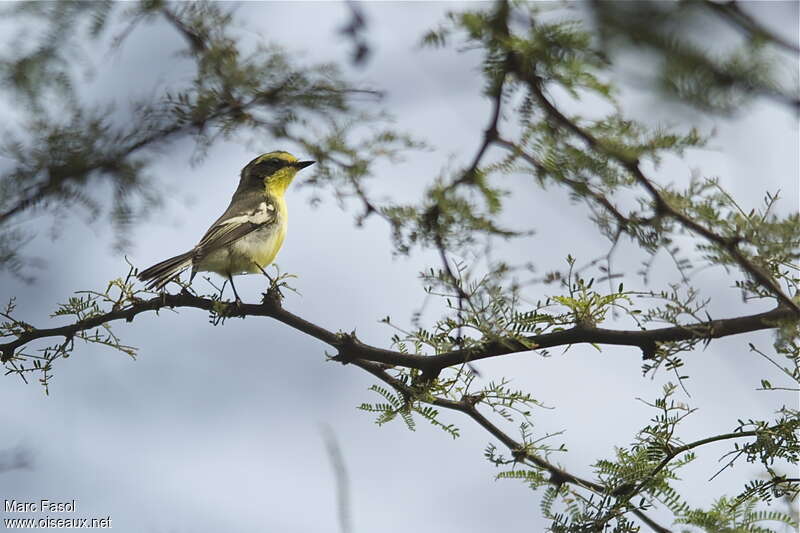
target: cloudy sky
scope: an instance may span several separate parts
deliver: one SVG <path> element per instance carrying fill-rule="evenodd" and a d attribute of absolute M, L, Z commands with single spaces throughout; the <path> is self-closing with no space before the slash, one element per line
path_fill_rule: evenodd
<path fill-rule="evenodd" d="M 377 399 L 366 389 L 376 381 L 358 369 L 325 362 L 325 345 L 273 321 L 255 318 L 212 327 L 202 311 L 140 316 L 131 324 L 115 324 L 117 335 L 140 350 L 137 361 L 94 347 L 79 347 L 71 359 L 58 363 L 48 398 L 38 386 L 7 376 L 0 388 L 0 449 L 26 449 L 31 467 L 0 474 L 0 495 L 19 500 L 77 500 L 76 517 L 111 516 L 115 531 L 165 533 L 338 531 L 335 480 L 322 429 L 329 426 L 340 446 L 349 479 L 352 522 L 356 532 L 540 531 L 546 524 L 539 515 L 539 496 L 518 482 L 493 480 L 496 472 L 481 456 L 490 436 L 457 415 L 445 414 L 443 419 L 460 425 L 462 437 L 456 440 L 420 422 L 414 434 L 398 423 L 379 428 L 355 406 Z M 435 148 L 385 170 L 371 192 L 412 197 L 452 159 L 466 162 L 479 144 L 490 106 L 481 97 L 475 56 L 417 48 L 418 38 L 456 4 L 436 3 L 365 3 L 372 55 L 366 67 L 352 74 L 388 92 L 384 105 L 398 120 L 398 126 L 425 138 Z M 388 314 L 402 322 L 425 302 L 416 274 L 436 259 L 427 254 L 393 258 L 386 225 L 375 219 L 356 229 L 352 212 L 340 209 L 332 199 L 312 208 L 309 188 L 289 190 L 291 221 L 287 242 L 278 259 L 281 269 L 295 274 L 300 295 L 288 295 L 286 308 L 331 330 L 355 330 L 363 340 L 386 347 L 392 331 L 376 321 Z M 485 380 L 506 376 L 554 408 L 535 417 L 537 434 L 564 429 L 569 452 L 558 459 L 568 470 L 586 476 L 594 459 L 611 456 L 615 445 L 626 444 L 652 414 L 634 398 L 655 398 L 670 375 L 642 378 L 638 350 L 577 348 L 547 359 L 531 354 L 497 359 L 478 365 Z M 794 115 L 769 103 L 757 103 L 735 119 L 700 119 L 701 126 L 718 131 L 708 150 L 689 152 L 686 162 L 671 161 L 657 174 L 663 182 L 683 183 L 694 168 L 721 180 L 748 208 L 758 206 L 765 190 L 782 189 L 784 211 L 798 208 L 798 132 Z M 158 159 L 152 173 L 171 179 L 171 197 L 159 214 L 135 231 L 127 256 L 140 268 L 189 248 L 226 206 L 242 166 L 259 152 L 293 148 L 265 139 L 252 149 L 234 144 L 217 144 L 203 163 L 190 169 L 191 146 L 179 143 Z M 18 296 L 20 317 L 38 325 L 51 324 L 46 315 L 75 290 L 98 289 L 128 270 L 123 258 L 112 250 L 113 235 L 107 227 L 71 220 L 54 241 L 44 228 L 26 251 L 48 259 L 32 286 L 3 275 L 1 297 Z M 681 429 L 685 441 L 733 429 L 737 418 L 768 418 L 780 399 L 754 390 L 762 376 L 780 382 L 775 372 L 748 353 L 741 339 L 731 338 L 686 356 L 692 405 L 701 408 Z M 608 246 L 585 219 L 586 209 L 570 203 L 563 191 L 528 188 L 511 202 L 509 218 L 531 224 L 538 232 L 523 244 L 497 251 L 507 257 L 535 259 L 539 273 L 561 266 L 568 252 L 584 263 L 604 253 Z M 347 61 L 351 46 L 336 34 L 349 15 L 343 3 L 242 3 L 241 24 L 315 60 Z M 157 88 L 180 74 L 179 59 L 163 52 L 183 44 L 163 25 L 134 34 L 122 53 L 103 57 L 93 91 Z M 703 449 L 702 460 L 685 472 L 692 504 L 708 504 L 713 494 L 737 492 L 753 468 L 723 473 L 706 490 L 693 488 L 713 475 L 725 447 Z M 724 272 L 712 268 L 696 280 L 715 301 L 711 311 L 717 318 L 742 311 L 741 301 Z M 690 117 L 659 106 L 647 95 L 629 92 L 624 103 L 632 114 L 653 122 L 681 122 Z M 796 28 L 797 4 L 788 2 L 758 7 L 764 18 Z M 254 275 L 236 282 L 245 301 L 258 299 L 263 281 Z M 623 246 L 618 263 L 632 273 L 642 257 Z M 675 276 L 666 257 L 654 266 L 654 283 Z M 771 335 L 759 333 L 748 338 L 767 347 Z M 636 276 L 629 277 L 625 288 L 646 288 Z M 555 288 L 536 286 L 533 299 Z M 196 289 L 211 289 L 198 277 Z"/>

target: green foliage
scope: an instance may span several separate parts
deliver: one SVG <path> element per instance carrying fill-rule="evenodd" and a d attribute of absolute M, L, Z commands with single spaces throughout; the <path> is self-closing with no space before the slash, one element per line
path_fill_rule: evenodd
<path fill-rule="evenodd" d="M 520 480 L 528 483 L 533 489 L 548 484 L 547 477 L 541 472 L 533 470 L 510 470 L 512 471 L 507 471 L 497 474 L 496 479 L 511 479 Z"/>
<path fill-rule="evenodd" d="M 386 126 L 387 117 L 363 104 L 365 99 L 375 101 L 381 95 L 347 81 L 334 64 L 305 64 L 278 46 L 260 42 L 253 47 L 244 44 L 251 35 L 242 33 L 234 22 L 234 12 L 224 3 L 142 1 L 126 5 L 109 2 L 24 3 L 4 8 L 7 17 L 21 21 L 17 41 L 28 35 L 24 46 L 5 48 L 11 52 L 0 60 L 0 79 L 9 103 L 22 110 L 14 129 L 9 128 L 0 144 L 0 154 L 14 163 L 0 174 L 0 266 L 20 273 L 25 258 L 18 250 L 31 233 L 15 231 L 11 224 L 26 212 L 48 213 L 56 225 L 75 212 L 88 214 L 90 219 L 106 214 L 117 231 L 119 249 L 127 245 L 127 227 L 158 207 L 162 187 L 149 170 L 155 156 L 180 139 L 190 138 L 195 144 L 194 160 L 199 159 L 212 144 L 223 138 L 252 143 L 267 138 L 304 147 L 319 162 L 317 182 L 336 190 L 339 197 L 364 197 L 361 182 L 382 158 L 395 159 L 401 150 L 418 147 L 418 143 Z M 113 95 L 104 102 L 84 102 L 79 93 L 82 78 L 73 60 L 79 56 L 91 72 L 92 59 L 81 43 L 89 35 L 94 43 L 119 49 L 140 27 L 166 21 L 187 43 L 182 59 L 194 69 L 191 78 L 166 82 L 148 100 L 126 95 Z M 36 39 L 30 40 L 30 28 L 42 28 Z M 124 30 L 110 38 L 109 31 Z M 372 134 L 364 136 L 364 128 L 372 129 Z M 119 100 L 133 99 L 123 107 Z"/>
<path fill-rule="evenodd" d="M 763 526 L 763 522 L 777 522 L 785 524 L 790 527 L 797 528 L 797 522 L 788 514 L 776 511 L 757 511 L 758 499 L 750 499 L 737 505 L 723 497 L 718 500 L 709 510 L 695 509 L 687 512 L 685 516 L 677 519 L 676 523 L 696 526 L 710 533 L 720 533 L 733 531 L 745 533 L 768 533 L 774 530 Z"/>
<path fill-rule="evenodd" d="M 743 418 L 726 433 L 685 441 L 683 421 L 696 410 L 679 399 L 689 377 L 683 358 L 718 337 L 770 327 L 775 333 L 771 349 L 749 343 L 750 352 L 781 371 L 785 383 L 754 376 L 753 380 L 772 396 L 800 388 L 800 322 L 794 314 L 741 329 L 742 317 L 720 322 L 708 312 L 710 300 L 692 281 L 701 268 L 722 267 L 737 276 L 734 282 L 744 301 L 767 301 L 779 310 L 791 310 L 800 284 L 800 215 L 778 213 L 779 194 L 767 192 L 760 208 L 745 210 L 717 180 L 697 172 L 685 186 L 659 184 L 648 173 L 665 161 L 704 147 L 710 135 L 697 130 L 645 125 L 625 115 L 613 67 L 627 51 L 650 56 L 655 84 L 683 103 L 708 112 L 730 114 L 759 95 L 797 107 L 798 98 L 778 81 L 775 48 L 788 46 L 729 2 L 594 2 L 586 4 L 596 26 L 570 11 L 528 2 L 497 2 L 452 12 L 443 24 L 423 37 L 424 44 L 480 54 L 484 91 L 493 108 L 483 142 L 469 164 L 451 163 L 431 178 L 415 203 L 373 198 L 367 185 L 379 160 L 397 162 L 404 151 L 424 148 L 425 144 L 395 130 L 384 114 L 358 105 L 358 97 L 379 95 L 350 83 L 334 65 L 304 65 L 279 47 L 262 43 L 248 50 L 225 3 L 173 3 L 149 0 L 122 7 L 112 3 L 24 3 L 10 8 L 9 16 L 30 17 L 45 29 L 35 45 L 0 61 L 0 76 L 11 100 L 24 104 L 18 133 L 8 135 L 0 148 L 15 166 L 0 177 L 0 266 L 21 270 L 17 246 L 27 237 L 6 224 L 21 213 L 49 208 L 59 217 L 77 206 L 94 218 L 105 212 L 95 184 L 112 184 L 111 220 L 122 230 L 157 202 L 158 188 L 147 172 L 158 151 L 180 139 L 191 138 L 200 155 L 218 139 L 276 139 L 294 143 L 321 164 L 308 183 L 343 203 L 355 202 L 359 224 L 374 214 L 388 222 L 397 254 L 431 249 L 439 262 L 419 275 L 427 298 L 441 303 L 432 318 L 417 312 L 405 327 L 387 317 L 382 321 L 393 328 L 391 359 L 348 359 L 347 347 L 359 346 L 356 336 L 319 331 L 314 324 L 285 321 L 337 348 L 335 360 L 361 367 L 383 382 L 369 388 L 380 400 L 358 405 L 381 425 L 399 419 L 413 432 L 420 417 L 455 438 L 460 429 L 443 419 L 442 410 L 454 410 L 478 423 L 505 447 L 489 442 L 484 457 L 500 470 L 496 479 L 521 481 L 539 493 L 541 510 L 553 532 L 639 531 L 643 523 L 656 530 L 648 513 L 655 510 L 677 523 L 710 532 L 766 532 L 770 522 L 796 526 L 795 518 L 767 506 L 800 493 L 800 479 L 780 472 L 800 461 L 800 414 L 794 406 L 776 405 L 774 421 Z M 674 378 L 648 406 L 656 413 L 628 441 L 591 465 L 591 479 L 582 479 L 549 461 L 568 448 L 550 442 L 563 432 L 539 433 L 536 417 L 545 406 L 538 396 L 516 387 L 508 377 L 482 379 L 474 362 L 511 353 L 534 352 L 549 357 L 548 347 L 569 348 L 580 341 L 640 348 L 647 377 L 667 370 Z M 137 27 L 165 20 L 186 43 L 183 57 L 194 68 L 190 82 L 173 86 L 152 100 L 133 102 L 124 125 L 109 117 L 119 102 L 87 105 L 81 101 L 71 56 L 84 36 L 101 39 L 114 23 L 126 26 L 111 42 L 120 47 Z M 498 240 L 520 242 L 534 230 L 503 218 L 507 200 L 537 186 L 556 188 L 589 210 L 589 222 L 609 244 L 608 253 L 581 266 L 569 255 L 564 267 L 524 283 L 534 266 L 489 259 Z M 59 307 L 52 317 L 86 327 L 55 331 L 65 340 L 33 352 L 23 340 L 47 335 L 16 316 L 13 299 L 4 310 L 0 336 L 20 344 L 3 349 L 7 373 L 37 374 L 46 391 L 54 361 L 72 353 L 75 338 L 136 355 L 112 333 L 108 321 L 130 315 L 143 302 L 129 275 L 99 292 L 81 292 Z M 703 454 L 710 443 L 725 443 L 722 470 L 750 463 L 760 471 L 733 495 L 719 495 L 708 509 L 697 508 L 676 489 L 683 468 Z M 697 43 L 709 19 L 733 25 L 742 35 L 730 48 L 711 51 Z M 247 314 L 222 298 L 223 288 L 200 303 L 214 326 Z M 622 242 L 642 251 L 642 269 L 634 277 L 612 269 L 612 256 Z M 651 290 L 650 273 L 659 253 L 672 259 L 677 280 Z M 273 318 L 290 275 L 274 280 L 257 311 Z M 605 107 L 594 116 L 571 112 L 589 100 Z M 516 188 L 509 176 L 527 178 L 528 189 Z M 486 260 L 453 260 L 453 255 Z M 187 285 L 180 294 L 196 297 Z"/>
<path fill-rule="evenodd" d="M 740 420 L 736 432 L 754 431 L 758 437 L 754 442 L 742 445 L 736 445 L 733 452 L 736 457 L 744 455 L 749 463 L 759 462 L 769 471 L 776 460 L 784 459 L 793 464 L 800 462 L 800 411 L 793 408 L 783 407 L 779 412 L 779 418 L 774 422 L 750 419 L 746 421 Z"/>
<path fill-rule="evenodd" d="M 434 426 L 449 434 L 454 439 L 459 436 L 460 430 L 454 424 L 445 424 L 439 420 L 439 411 L 430 405 L 426 405 L 426 401 L 434 399 L 427 391 L 419 390 L 419 395 L 405 397 L 380 385 L 372 385 L 369 389 L 384 398 L 385 402 L 377 403 L 363 403 L 357 408 L 363 411 L 379 414 L 374 422 L 380 426 L 395 419 L 399 416 L 409 430 L 415 431 L 416 425 L 413 416 L 414 412 L 421 416 Z M 403 381 L 408 376 L 404 374 L 398 377 Z"/>
<path fill-rule="evenodd" d="M 742 111 L 755 96 L 765 96 L 797 107 L 796 88 L 787 86 L 779 79 L 781 63 L 777 58 L 774 45 L 784 46 L 784 41 L 762 26 L 738 5 L 707 1 L 672 3 L 652 1 L 635 2 L 597 2 L 591 6 L 602 37 L 603 49 L 608 53 L 625 53 L 633 46 L 653 64 L 653 85 L 678 102 L 691 105 L 710 112 L 730 114 Z M 730 27 L 741 33 L 734 39 L 730 37 Z M 710 35 L 717 46 L 708 46 Z"/>
<path fill-rule="evenodd" d="M 86 2 L 69 1 L 60 3 L 28 2 L 2 6 L 4 18 L 17 20 L 27 26 L 27 32 L 19 32 L 6 49 L 7 53 L 0 61 L 0 79 L 3 87 L 29 111 L 41 117 L 48 112 L 48 102 L 65 101 L 76 105 L 75 61 L 77 56 L 85 66 L 87 51 L 75 37 L 79 35 L 89 37 L 89 42 L 96 42 L 105 28 L 114 5 L 112 1 Z M 36 36 L 32 40 L 31 32 Z"/>
<path fill-rule="evenodd" d="M 664 389 L 663 395 L 648 405 L 657 411 L 651 422 L 640 431 L 629 448 L 617 448 L 615 460 L 601 459 L 594 465 L 597 484 L 573 486 L 559 483 L 548 487 L 553 481 L 540 470 L 517 469 L 501 472 L 496 478 L 521 480 L 535 490 L 545 487 L 541 502 L 542 514 L 552 521 L 551 531 L 582 531 L 589 525 L 612 524 L 614 531 L 636 531 L 636 524 L 624 518 L 625 513 L 648 510 L 659 503 L 672 512 L 676 524 L 695 525 L 708 532 L 736 531 L 771 532 L 760 524 L 764 522 L 781 522 L 796 528 L 796 520 L 784 512 L 755 509 L 759 503 L 768 503 L 775 498 L 797 495 L 799 481 L 774 472 L 770 466 L 776 458 L 783 457 L 793 464 L 797 464 L 797 412 L 786 413 L 774 424 L 758 421 L 740 422 L 732 433 L 686 444 L 676 436 L 678 425 L 695 410 L 673 399 L 678 387 L 669 383 Z M 756 437 L 753 441 L 742 445 L 735 441 L 732 450 L 722 458 L 734 455 L 733 459 L 726 459 L 726 467 L 732 467 L 738 456 L 745 455 L 748 462 L 761 461 L 770 475 L 768 479 L 751 481 L 735 500 L 724 496 L 718 499 L 709 510 L 693 509 L 670 483 L 679 479 L 677 471 L 696 459 L 695 449 L 709 442 L 737 439 L 741 437 Z M 496 466 L 508 464 L 508 460 L 498 456 L 494 447 L 490 445 L 485 456 Z"/>
<path fill-rule="evenodd" d="M 14 351 L 2 353 L 2 358 L 6 371 L 6 375 L 15 374 L 27 383 L 27 375 L 34 374 L 39 376 L 38 381 L 43 386 L 45 393 L 49 395 L 49 384 L 52 377 L 53 364 L 59 359 L 67 359 L 75 349 L 75 340 L 109 347 L 135 359 L 137 351 L 135 347 L 124 344 L 114 332 L 108 322 L 101 321 L 97 326 L 76 331 L 67 330 L 61 334 L 63 341 L 32 350 L 30 346 Z M 67 318 L 69 323 L 87 323 L 108 312 L 108 309 L 117 310 L 137 300 L 141 291 L 136 289 L 132 280 L 133 267 L 124 278 L 119 278 L 109 282 L 104 292 L 82 291 L 71 297 L 51 314 L 51 318 Z M 15 301 L 13 297 L 0 315 L 5 319 L 0 325 L 0 339 L 17 339 L 36 332 L 37 328 L 15 317 Z"/>
<path fill-rule="evenodd" d="M 553 296 L 552 300 L 566 307 L 571 313 L 571 323 L 593 326 L 605 320 L 608 311 L 617 308 L 627 310 L 626 304 L 632 303 L 629 295 L 621 291 L 604 295 L 592 290 L 594 279 L 587 281 L 579 277 L 573 278 L 573 267 L 576 261 L 571 256 L 567 259 L 570 266 L 567 284 L 568 295 L 562 296 Z"/>

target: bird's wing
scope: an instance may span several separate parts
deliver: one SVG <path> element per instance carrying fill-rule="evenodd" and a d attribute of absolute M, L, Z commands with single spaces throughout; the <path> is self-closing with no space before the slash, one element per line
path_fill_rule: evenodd
<path fill-rule="evenodd" d="M 229 245 L 250 233 L 266 225 L 273 223 L 277 218 L 277 209 L 270 198 L 260 195 L 230 206 L 226 212 L 212 225 L 194 249 L 193 257 L 195 262 L 205 256 L 214 251 Z"/>

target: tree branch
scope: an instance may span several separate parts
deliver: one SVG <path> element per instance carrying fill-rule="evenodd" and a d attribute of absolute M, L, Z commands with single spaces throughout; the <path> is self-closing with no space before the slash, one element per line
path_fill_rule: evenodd
<path fill-rule="evenodd" d="M 736 28 L 740 30 L 748 36 L 756 36 L 768 40 L 794 54 L 800 55 L 800 47 L 779 35 L 762 24 L 741 9 L 739 5 L 733 0 L 729 0 L 725 2 L 720 2 L 712 0 L 702 0 L 702 4 L 719 15 Z"/>
<path fill-rule="evenodd" d="M 561 175 L 558 180 L 568 185 L 575 193 L 590 196 L 595 202 L 599 204 L 610 214 L 616 219 L 619 226 L 622 230 L 626 230 L 633 219 L 624 215 L 602 194 L 592 189 L 589 183 L 571 179 Z M 533 166 L 537 172 L 544 173 L 548 173 L 541 162 L 512 142 L 501 137 L 497 137 L 494 143 L 520 157 Z"/>
<path fill-rule="evenodd" d="M 740 240 L 726 238 L 705 227 L 670 205 L 652 181 L 644 175 L 639 166 L 639 160 L 627 157 L 612 149 L 564 115 L 545 95 L 542 88 L 543 80 L 525 66 L 522 58 L 516 52 L 511 52 L 509 64 L 515 74 L 526 83 L 529 89 L 547 115 L 556 123 L 586 142 L 589 147 L 614 159 L 632 174 L 638 183 L 643 186 L 655 203 L 657 212 L 675 219 L 685 228 L 724 249 L 745 272 L 760 285 L 776 296 L 778 300 L 800 315 L 800 306 L 784 293 L 780 286 L 758 266 L 743 254 L 739 246 Z"/>
<path fill-rule="evenodd" d="M 500 339 L 483 343 L 474 347 L 429 357 L 428 361 L 434 361 L 433 366 L 442 369 L 465 361 L 473 361 L 502 355 L 583 343 L 602 344 L 639 347 L 645 356 L 651 358 L 657 343 L 697 339 L 713 339 L 758 330 L 774 328 L 777 321 L 794 318 L 793 312 L 783 307 L 779 307 L 769 311 L 752 315 L 649 330 L 616 330 L 580 325 L 564 330 L 525 337 L 523 341 L 512 339 Z"/>
<path fill-rule="evenodd" d="M 53 328 L 31 329 L 21 334 L 13 341 L 0 345 L 0 361 L 5 362 L 11 359 L 16 349 L 34 340 L 51 337 L 61 337 L 70 338 L 79 332 L 96 328 L 109 322 L 120 320 L 132 321 L 136 315 L 149 311 L 156 311 L 166 308 L 194 308 L 209 311 L 219 312 L 221 304 L 230 317 L 259 316 L 270 317 L 338 349 L 342 360 L 347 361 L 357 358 L 413 368 L 422 368 L 425 356 L 404 354 L 363 344 L 352 335 L 334 333 L 287 311 L 275 299 L 265 298 L 263 304 L 232 304 L 183 292 L 178 294 L 164 293 L 148 300 L 139 300 L 129 306 L 98 315 L 60 327 Z"/>
<path fill-rule="evenodd" d="M 200 131 L 216 121 L 230 114 L 237 114 L 262 102 L 268 102 L 270 98 L 274 98 L 284 87 L 285 83 L 277 86 L 272 90 L 256 96 L 248 102 L 229 102 L 222 104 L 215 110 L 200 119 L 184 122 L 177 122 L 156 130 L 104 158 L 86 165 L 76 170 L 60 174 L 54 167 L 39 169 L 48 173 L 47 179 L 39 185 L 31 187 L 28 193 L 0 214 L 0 225 L 4 224 L 11 218 L 56 193 L 67 183 L 80 181 L 93 172 L 103 171 L 118 166 L 122 160 L 146 148 L 158 146 L 162 143 L 196 131 Z"/>
<path fill-rule="evenodd" d="M 556 486 L 566 483 L 581 487 L 603 496 L 608 493 L 607 487 L 572 474 L 541 457 L 531 452 L 524 446 L 512 438 L 477 410 L 475 398 L 467 396 L 460 401 L 456 401 L 435 397 L 425 402 L 439 407 L 460 412 L 466 415 L 482 427 L 507 447 L 517 461 L 522 462 L 526 461 L 550 474 L 549 483 Z M 363 369 L 394 388 L 403 395 L 413 396 L 413 391 L 408 385 L 386 373 L 382 367 L 371 362 L 363 361 L 356 361 L 352 363 Z M 631 509 L 631 512 L 658 533 L 672 533 L 669 529 L 660 525 L 638 509 Z"/>
<path fill-rule="evenodd" d="M 702 439 L 674 448 L 670 449 L 666 455 L 658 465 L 649 473 L 647 477 L 631 490 L 628 497 L 631 498 L 642 491 L 650 480 L 666 467 L 671 461 L 681 454 L 701 446 L 716 442 L 747 437 L 756 437 L 774 428 L 766 428 L 761 430 L 743 431 L 717 435 Z"/>
<path fill-rule="evenodd" d="M 471 361 L 541 349 L 585 343 L 640 347 L 646 357 L 654 352 L 656 343 L 696 339 L 713 339 L 753 331 L 773 328 L 778 321 L 795 317 L 792 311 L 782 307 L 758 314 L 651 330 L 615 330 L 581 325 L 565 330 L 529 336 L 523 340 L 511 338 L 497 339 L 466 348 L 435 355 L 408 354 L 364 344 L 353 334 L 334 333 L 284 309 L 277 298 L 266 297 L 261 304 L 232 304 L 183 292 L 178 294 L 164 293 L 148 300 L 138 300 L 128 306 L 59 327 L 38 329 L 29 326 L 13 340 L 0 345 L 0 363 L 11 360 L 16 350 L 34 340 L 52 337 L 72 338 L 76 333 L 97 328 L 106 323 L 121 320 L 132 321 L 136 315 L 165 308 L 191 308 L 220 312 L 220 305 L 229 316 L 262 316 L 272 318 L 338 349 L 337 360 L 348 362 L 359 360 L 422 370 L 429 377 L 433 378 L 445 368 Z"/>

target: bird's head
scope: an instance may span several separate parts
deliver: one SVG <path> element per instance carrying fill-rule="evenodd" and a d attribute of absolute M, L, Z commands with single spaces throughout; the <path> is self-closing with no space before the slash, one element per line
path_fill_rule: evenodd
<path fill-rule="evenodd" d="M 240 187 L 265 187 L 270 194 L 282 196 L 298 171 L 315 163 L 315 161 L 301 161 L 290 153 L 283 151 L 275 151 L 258 156 L 245 166 L 241 174 Z"/>

